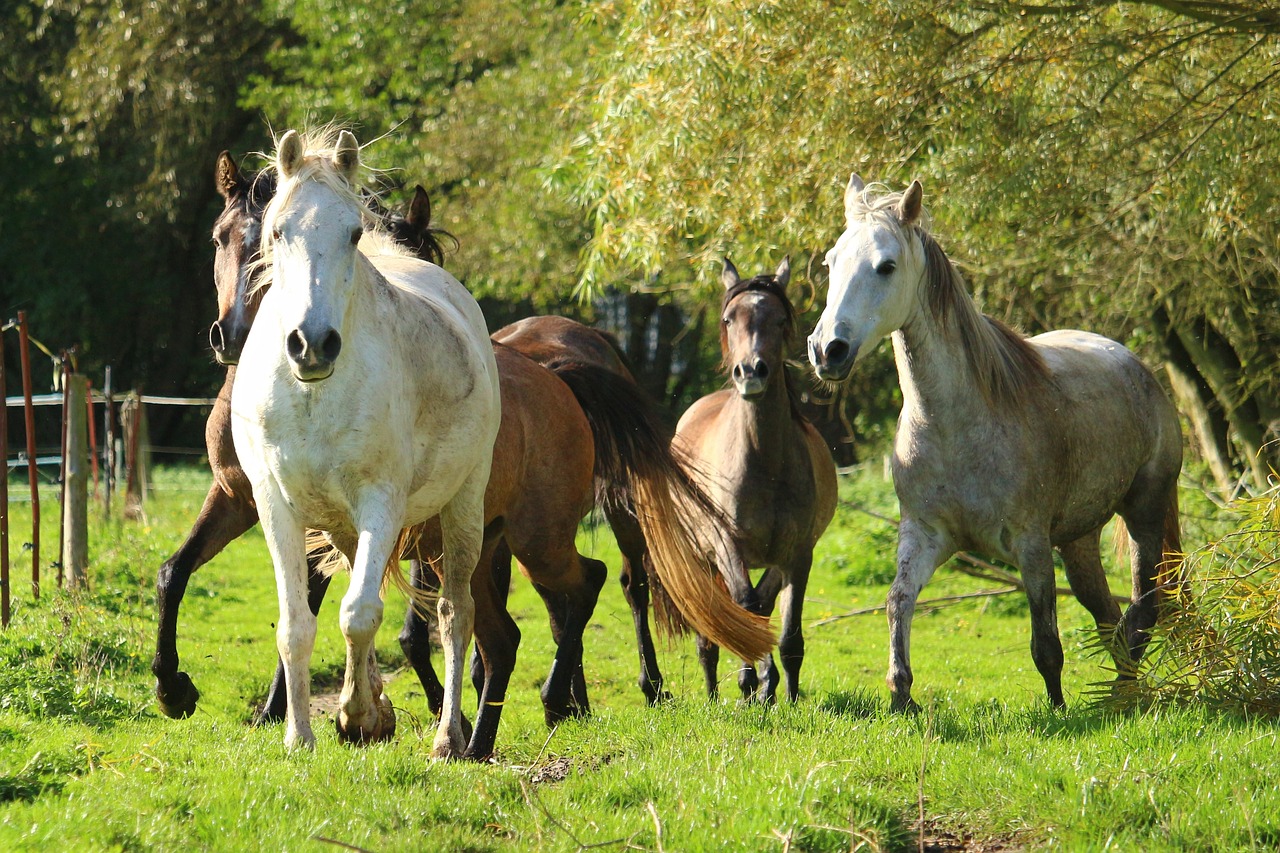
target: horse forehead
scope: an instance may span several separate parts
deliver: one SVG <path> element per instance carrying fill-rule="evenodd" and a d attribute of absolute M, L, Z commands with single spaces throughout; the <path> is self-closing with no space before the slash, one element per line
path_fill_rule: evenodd
<path fill-rule="evenodd" d="M 838 239 L 834 249 L 832 261 L 845 258 L 855 259 L 864 258 L 882 258 L 898 254 L 902 248 L 902 238 L 899 230 L 873 219 L 867 219 L 851 223 Z"/>

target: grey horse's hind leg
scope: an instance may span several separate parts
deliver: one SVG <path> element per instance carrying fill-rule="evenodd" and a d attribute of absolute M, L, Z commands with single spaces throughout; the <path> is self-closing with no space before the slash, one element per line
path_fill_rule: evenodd
<path fill-rule="evenodd" d="M 1120 512 L 1127 526 L 1130 539 L 1132 586 L 1131 603 L 1123 619 L 1130 655 L 1135 664 L 1141 660 L 1157 617 L 1159 570 L 1164 557 L 1166 516 L 1176 495 L 1176 469 L 1171 476 L 1160 477 L 1140 475 L 1135 481 Z"/>
<path fill-rule="evenodd" d="M 1020 567 L 1031 614 L 1031 651 L 1034 662 L 1044 681 L 1050 703 L 1059 708 L 1066 706 L 1060 681 L 1064 658 L 1056 620 L 1056 586 L 1051 548 L 1047 540 L 1021 548 Z"/>
<path fill-rule="evenodd" d="M 1100 555 L 1100 540 L 1101 528 L 1059 547 L 1064 562 L 1067 579 L 1076 598 L 1093 617 L 1102 638 L 1108 645 L 1118 673 L 1123 676 L 1131 672 L 1132 664 L 1129 658 L 1127 646 L 1116 632 L 1121 619 L 1121 610 L 1110 589 Z"/>

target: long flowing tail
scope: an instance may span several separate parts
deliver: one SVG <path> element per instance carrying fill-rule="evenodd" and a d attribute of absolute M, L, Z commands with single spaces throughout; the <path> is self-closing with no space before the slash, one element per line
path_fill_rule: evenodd
<path fill-rule="evenodd" d="M 741 658 L 755 661 L 767 655 L 776 643 L 768 617 L 751 613 L 734 602 L 720 579 L 706 544 L 709 535 L 724 535 L 729 526 L 716 504 L 708 497 L 672 448 L 670 435 L 655 404 L 632 381 L 612 371 L 590 364 L 565 360 L 546 364 L 571 388 L 588 419 L 595 440 L 597 473 L 613 490 L 624 490 L 634 501 L 636 514 L 646 539 L 656 574 L 685 620 L 704 636 Z"/>

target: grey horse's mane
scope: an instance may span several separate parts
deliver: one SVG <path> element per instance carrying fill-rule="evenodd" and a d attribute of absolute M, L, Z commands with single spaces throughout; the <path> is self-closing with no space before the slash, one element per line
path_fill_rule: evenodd
<path fill-rule="evenodd" d="M 912 225 L 904 226 L 897 215 L 904 192 L 887 190 L 874 183 L 849 200 L 845 208 L 848 218 L 885 224 L 897 231 L 904 246 L 912 235 L 919 240 L 924 254 L 926 302 L 928 309 L 942 329 L 954 331 L 960 338 L 969 364 L 984 398 L 993 408 L 1016 409 L 1020 397 L 1049 381 L 1049 371 L 1037 349 L 1019 333 L 1002 322 L 979 311 L 965 286 L 962 276 L 928 230 L 929 220 L 926 211 Z"/>

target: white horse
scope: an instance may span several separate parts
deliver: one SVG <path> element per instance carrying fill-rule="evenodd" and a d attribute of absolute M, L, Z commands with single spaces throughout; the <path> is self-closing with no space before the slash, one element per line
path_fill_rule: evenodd
<path fill-rule="evenodd" d="M 1117 512 L 1127 524 L 1131 538 L 1132 598 L 1125 620 L 1127 648 L 1111 644 L 1118 671 L 1127 672 L 1141 655 L 1157 613 L 1156 591 L 1171 575 L 1180 551 L 1176 487 L 1183 454 L 1178 414 L 1150 372 L 1121 344 L 1087 332 L 1060 330 L 1026 339 L 976 309 L 957 271 L 922 223 L 922 188 L 916 181 L 903 193 L 872 192 L 854 174 L 845 192 L 846 229 L 825 258 L 831 276 L 827 303 L 809 343 L 809 358 L 821 379 L 845 380 L 856 361 L 891 333 L 903 399 L 893 458 L 894 484 L 902 508 L 896 572 L 886 606 L 891 637 L 888 680 L 895 709 L 911 708 L 910 624 L 919 592 L 938 566 L 959 550 L 972 549 L 1018 566 L 1022 573 L 1032 617 L 1031 653 L 1054 706 L 1064 705 L 1061 687 L 1062 649 L 1057 629 L 1053 548 L 1061 553 L 1072 590 L 1106 634 L 1120 623 L 1121 613 L 1108 588 L 1099 553 L 1100 528 Z"/>
<path fill-rule="evenodd" d="M 443 537 L 442 586 L 438 608 L 445 655 L 445 700 L 432 755 L 458 756 L 465 747 L 460 708 L 464 651 L 472 633 L 474 608 L 468 584 L 481 550 L 484 498 L 500 416 L 497 370 L 483 315 L 471 295 L 441 268 L 388 247 L 372 259 L 358 251 L 365 208 L 353 187 L 361 163 L 356 139 L 347 131 L 310 141 L 291 130 L 280 139 L 274 162 L 280 185 L 263 218 L 264 287 L 270 282 L 243 352 L 231 398 L 235 449 L 250 480 L 277 576 L 280 612 L 276 642 L 285 665 L 288 702 L 285 746 L 315 746 L 309 720 L 309 664 L 317 623 L 307 605 L 304 529 L 324 529 L 352 563 L 352 580 L 340 609 L 340 625 L 347 642 L 347 666 L 337 723 L 340 735 L 357 742 L 385 737 L 394 729 L 394 717 L 372 660 L 373 640 L 384 611 L 380 593 L 385 567 L 397 558 L 400 530 L 439 514 Z"/>

